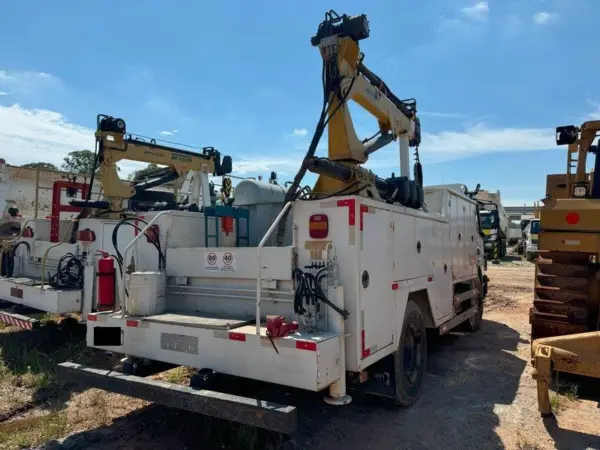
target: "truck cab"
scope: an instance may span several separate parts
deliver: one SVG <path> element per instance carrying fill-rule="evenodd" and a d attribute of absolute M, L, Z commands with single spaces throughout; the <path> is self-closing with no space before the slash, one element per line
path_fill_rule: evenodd
<path fill-rule="evenodd" d="M 481 209 L 479 214 L 480 218 L 481 228 L 485 236 L 484 239 L 484 252 L 487 258 L 492 260 L 496 260 L 501 257 L 505 256 L 506 252 L 506 239 L 502 232 L 499 215 L 497 210 L 485 210 Z"/>
<path fill-rule="evenodd" d="M 538 252 L 538 235 L 540 228 L 540 219 L 532 219 L 527 225 L 523 231 L 524 239 L 524 255 L 528 261 L 532 261 L 537 256 Z"/>

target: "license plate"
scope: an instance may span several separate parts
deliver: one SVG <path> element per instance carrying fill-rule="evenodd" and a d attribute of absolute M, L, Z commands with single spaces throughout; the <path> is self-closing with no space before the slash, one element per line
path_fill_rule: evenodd
<path fill-rule="evenodd" d="M 161 333 L 161 349 L 191 354 L 198 354 L 198 338 L 194 336 L 189 336 L 177 334 L 165 333 Z"/>

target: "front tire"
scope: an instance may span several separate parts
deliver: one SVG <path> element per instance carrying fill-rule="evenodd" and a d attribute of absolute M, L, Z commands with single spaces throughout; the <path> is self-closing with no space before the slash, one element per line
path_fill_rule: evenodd
<path fill-rule="evenodd" d="M 407 407 L 412 405 L 416 400 L 419 394 L 423 376 L 425 372 L 427 357 L 427 337 L 422 314 L 420 309 L 416 303 L 409 301 L 406 310 L 398 349 L 394 354 L 395 378 L 395 385 L 396 389 L 395 398 L 395 405 L 400 406 Z"/>

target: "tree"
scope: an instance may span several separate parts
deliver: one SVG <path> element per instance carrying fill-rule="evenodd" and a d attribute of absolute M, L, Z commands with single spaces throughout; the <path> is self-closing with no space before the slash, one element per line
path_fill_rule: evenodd
<path fill-rule="evenodd" d="M 64 159 L 61 169 L 68 172 L 76 174 L 88 175 L 91 174 L 94 164 L 94 152 L 87 150 L 71 151 Z M 97 167 L 95 172 L 99 172 L 99 167 Z M 121 170 L 117 165 L 117 171 Z"/>
<path fill-rule="evenodd" d="M 159 168 L 159 166 L 158 165 L 153 163 L 149 163 L 145 168 L 137 170 L 133 172 L 129 175 L 129 179 L 132 180 L 136 180 L 148 173 L 155 170 Z"/>
<path fill-rule="evenodd" d="M 94 166 L 94 152 L 87 150 L 71 151 L 64 159 L 61 168 L 63 170 L 72 173 L 90 175 Z"/>
<path fill-rule="evenodd" d="M 51 163 L 43 162 L 35 162 L 31 163 L 25 164 L 22 167 L 26 168 L 39 169 L 45 170 L 58 171 L 58 167 Z"/>

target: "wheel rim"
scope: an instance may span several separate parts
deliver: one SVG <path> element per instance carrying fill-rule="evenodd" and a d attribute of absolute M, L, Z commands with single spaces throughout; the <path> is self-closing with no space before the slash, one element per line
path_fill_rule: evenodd
<path fill-rule="evenodd" d="M 418 329 L 415 325 L 411 324 L 406 330 L 406 336 L 404 342 L 403 363 L 405 376 L 409 382 L 414 383 L 417 379 L 421 371 L 421 365 L 423 349 L 423 337 L 420 329 Z"/>

